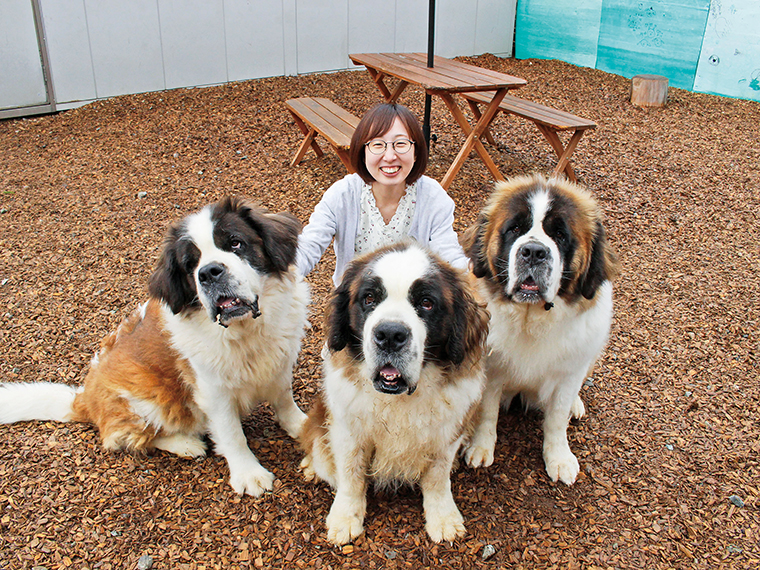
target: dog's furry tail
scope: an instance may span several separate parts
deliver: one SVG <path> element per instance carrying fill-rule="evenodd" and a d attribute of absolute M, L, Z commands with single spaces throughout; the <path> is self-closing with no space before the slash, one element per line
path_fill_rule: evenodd
<path fill-rule="evenodd" d="M 42 382 L 40 383 L 10 383 L 0 384 L 0 423 L 7 424 L 16 422 L 36 420 L 68 422 L 78 420 L 73 408 L 75 398 L 83 389 L 63 384 Z"/>

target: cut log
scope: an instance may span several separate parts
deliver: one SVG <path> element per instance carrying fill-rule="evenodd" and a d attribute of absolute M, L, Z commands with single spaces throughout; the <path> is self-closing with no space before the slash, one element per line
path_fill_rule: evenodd
<path fill-rule="evenodd" d="M 631 87 L 631 103 L 635 105 L 649 107 L 659 107 L 664 106 L 667 100 L 668 88 L 668 79 L 662 76 L 649 74 L 643 74 L 632 77 Z"/>

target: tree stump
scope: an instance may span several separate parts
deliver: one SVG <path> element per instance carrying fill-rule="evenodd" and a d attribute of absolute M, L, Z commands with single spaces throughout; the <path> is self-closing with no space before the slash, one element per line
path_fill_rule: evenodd
<path fill-rule="evenodd" d="M 631 103 L 635 105 L 649 107 L 659 107 L 664 106 L 667 100 L 668 88 L 668 79 L 662 76 L 649 74 L 643 74 L 632 77 L 631 87 Z"/>

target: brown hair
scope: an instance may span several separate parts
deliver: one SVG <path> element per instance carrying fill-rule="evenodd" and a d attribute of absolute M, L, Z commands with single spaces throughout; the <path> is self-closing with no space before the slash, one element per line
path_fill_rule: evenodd
<path fill-rule="evenodd" d="M 382 103 L 371 108 L 363 117 L 355 130 L 350 143 L 349 156 L 350 162 L 355 170 L 365 182 L 370 183 L 374 180 L 367 169 L 365 161 L 365 144 L 371 140 L 382 136 L 391 128 L 395 119 L 399 118 L 409 134 L 410 139 L 414 142 L 415 162 L 407 178 L 407 183 L 413 183 L 425 172 L 428 160 L 428 149 L 422 129 L 415 115 L 405 106 L 393 103 Z"/>

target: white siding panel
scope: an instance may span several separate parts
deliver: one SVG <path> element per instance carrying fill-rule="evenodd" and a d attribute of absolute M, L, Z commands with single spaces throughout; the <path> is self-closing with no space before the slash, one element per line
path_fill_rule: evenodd
<path fill-rule="evenodd" d="M 2 0 L 2 12 L 0 16 L 0 94 L 0 109 L 18 106 L 29 106 L 47 103 L 47 98 L 31 3 L 27 0 Z"/>
<path fill-rule="evenodd" d="M 253 77 L 267 77 L 285 74 L 284 48 L 283 7 L 281 2 L 254 0 L 225 0 L 224 6 L 228 75 L 230 81 L 244 80 Z"/>
<path fill-rule="evenodd" d="M 395 8 L 388 5 L 392 2 L 379 2 L 372 0 L 353 0 L 349 3 L 348 22 L 348 53 L 362 53 L 395 52 Z M 357 68 L 353 64 L 349 61 L 350 67 Z"/>
<path fill-rule="evenodd" d="M 516 1 L 506 2 L 502 0 L 477 0 L 477 18 L 475 32 L 475 39 L 473 55 L 478 55 L 484 53 L 491 53 L 504 57 L 511 57 L 513 53 L 513 43 L 516 12 Z"/>
<path fill-rule="evenodd" d="M 476 6 L 478 2 L 465 3 L 460 0 L 437 0 L 436 7 L 435 54 L 446 57 L 453 57 L 457 55 L 473 53 L 475 42 L 475 34 L 477 14 Z M 427 34 L 427 27 L 424 32 Z"/>
<path fill-rule="evenodd" d="M 73 0 L 63 3 L 57 0 L 41 0 L 41 9 L 44 21 L 52 79 L 57 104 L 93 100 L 97 97 L 93 65 L 90 51 L 89 34 L 84 0 Z"/>
<path fill-rule="evenodd" d="M 174 88 L 223 83 L 227 81 L 227 70 L 225 48 L 225 33 L 223 0 L 159 0 L 159 15 L 161 27 L 161 38 L 166 88 Z"/>
<path fill-rule="evenodd" d="M 99 98 L 125 94 L 161 90 L 165 88 L 157 1 L 150 0 L 85 0 L 97 94 Z"/>
<path fill-rule="evenodd" d="M 394 52 L 427 52 L 428 22 L 429 4 L 427 0 L 396 0 L 396 43 Z"/>
<path fill-rule="evenodd" d="M 340 70 L 352 67 L 347 54 L 354 52 L 427 52 L 429 1 L 423 0 L 40 0 L 56 106 L 67 109 L 86 102 L 118 95 L 244 80 L 259 77 Z M 438 0 L 435 53 L 445 56 L 470 55 L 486 52 L 510 55 L 516 0 Z M 29 0 L 0 0 L 3 18 L 0 24 L 0 74 L 13 80 L 0 81 L 0 100 L 14 109 L 34 99 L 36 104 L 46 96 L 41 67 L 31 41 L 32 33 L 21 39 L 13 35 L 34 29 Z M 31 81 L 33 96 L 18 93 L 24 81 Z M 15 53 L 25 47 L 32 60 L 27 61 Z M 19 82 L 12 73 L 13 65 L 22 69 Z M 754 72 L 750 74 L 751 86 L 756 84 Z"/>
<path fill-rule="evenodd" d="M 314 0 L 306 1 L 300 0 L 297 4 L 297 17 L 298 73 L 305 73 L 344 69 L 348 67 L 348 40 L 347 36 L 348 20 L 348 0 Z"/>

